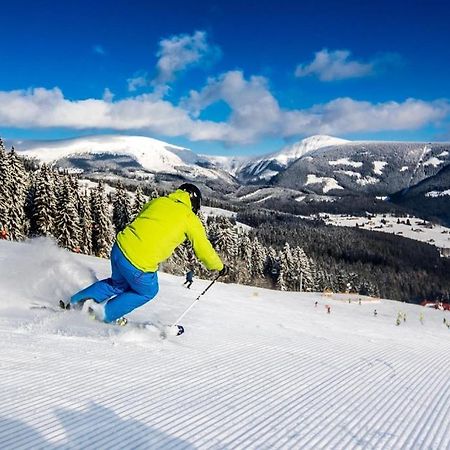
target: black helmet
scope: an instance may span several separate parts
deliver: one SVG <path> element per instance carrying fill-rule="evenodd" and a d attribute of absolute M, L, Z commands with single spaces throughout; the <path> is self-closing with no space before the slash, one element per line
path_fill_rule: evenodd
<path fill-rule="evenodd" d="M 188 192 L 190 196 L 192 210 L 196 215 L 199 210 L 200 210 L 202 197 L 200 190 L 194 185 L 190 183 L 184 183 L 178 188 L 181 190 Z"/>

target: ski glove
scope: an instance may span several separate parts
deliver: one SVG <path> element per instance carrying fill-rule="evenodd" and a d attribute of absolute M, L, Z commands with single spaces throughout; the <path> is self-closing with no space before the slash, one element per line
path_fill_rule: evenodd
<path fill-rule="evenodd" d="M 219 276 L 226 276 L 229 272 L 230 269 L 229 268 L 227 265 L 224 265 L 222 269 L 219 272 Z"/>

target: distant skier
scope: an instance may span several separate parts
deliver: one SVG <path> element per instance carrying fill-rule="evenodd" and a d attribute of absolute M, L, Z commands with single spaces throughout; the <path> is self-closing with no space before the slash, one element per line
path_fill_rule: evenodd
<path fill-rule="evenodd" d="M 374 316 L 376 317 L 378 314 L 376 308 L 374 311 Z"/>
<path fill-rule="evenodd" d="M 189 270 L 186 274 L 186 281 L 182 284 L 187 285 L 187 287 L 189 290 L 193 282 L 194 273 L 193 270 Z"/>
<path fill-rule="evenodd" d="M 329 305 L 327 305 L 325 306 L 328 314 L 332 313 L 331 312 L 331 306 Z"/>
<path fill-rule="evenodd" d="M 318 301 L 315 301 L 315 307 L 319 306 L 318 305 Z"/>
<path fill-rule="evenodd" d="M 82 305 L 85 301 L 88 308 L 98 320 L 109 322 L 119 321 L 126 314 L 143 305 L 155 297 L 159 289 L 157 272 L 159 264 L 170 256 L 176 247 L 188 239 L 192 245 L 195 253 L 208 270 L 217 270 L 222 276 L 228 272 L 228 267 L 224 265 L 209 241 L 202 223 L 197 215 L 201 205 L 201 192 L 194 184 L 184 183 L 174 192 L 166 196 L 155 198 L 146 204 L 140 213 L 123 231 L 119 232 L 111 252 L 111 277 L 97 282 L 73 295 L 70 300 L 71 305 Z"/>

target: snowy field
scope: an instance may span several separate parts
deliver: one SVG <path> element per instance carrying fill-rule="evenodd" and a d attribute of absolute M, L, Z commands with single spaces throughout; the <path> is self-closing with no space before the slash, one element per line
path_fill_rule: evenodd
<path fill-rule="evenodd" d="M 156 328 L 144 330 L 98 323 L 78 312 L 53 312 L 31 307 L 44 303 L 56 305 L 58 299 L 109 273 L 109 261 L 69 253 L 42 239 L 23 244 L 0 241 L 0 449 L 220 449 L 432 449 L 450 449 L 450 331 L 442 320 L 450 321 L 449 313 L 391 301 L 344 295 L 287 293 L 219 283 L 211 288 L 183 320 L 186 331 L 183 336 L 161 339 Z M 160 295 L 128 318 L 135 321 L 153 321 L 157 326 L 174 321 L 208 284 L 196 279 L 190 291 L 182 287 L 183 279 L 160 273 Z M 407 320 L 395 325 L 399 311 Z"/>
<path fill-rule="evenodd" d="M 320 213 L 319 217 L 329 225 L 352 227 L 358 226 L 367 230 L 391 233 L 430 244 L 440 248 L 450 248 L 450 228 L 439 225 L 431 224 L 419 218 L 413 217 L 406 218 L 400 217 L 400 218 L 389 215 L 372 215 L 371 218 L 346 215 L 336 215 L 324 213 Z M 405 222 L 409 221 L 409 225 Z"/>

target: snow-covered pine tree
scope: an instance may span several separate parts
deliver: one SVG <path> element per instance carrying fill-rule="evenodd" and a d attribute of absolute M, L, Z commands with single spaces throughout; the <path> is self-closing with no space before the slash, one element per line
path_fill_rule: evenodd
<path fill-rule="evenodd" d="M 33 217 L 34 227 L 36 235 L 48 236 L 53 234 L 54 228 L 56 201 L 54 186 L 54 179 L 51 168 L 43 163 L 36 177 L 35 194 L 33 204 Z"/>
<path fill-rule="evenodd" d="M 13 147 L 9 155 L 9 170 L 12 182 L 11 182 L 9 187 L 10 195 L 10 202 L 9 219 L 7 227 L 9 232 L 9 239 L 14 240 L 21 240 L 25 238 L 28 229 L 25 212 L 25 206 L 28 184 L 28 177 L 22 159 L 18 157 Z"/>
<path fill-rule="evenodd" d="M 227 217 L 216 217 L 213 221 L 209 223 L 209 230 L 211 241 L 216 249 L 226 256 L 230 261 L 237 257 L 238 253 L 238 241 L 237 230 L 236 228 Z"/>
<path fill-rule="evenodd" d="M 143 193 L 142 189 L 140 185 L 139 184 L 135 192 L 135 196 L 134 201 L 132 205 L 131 211 L 132 219 L 134 219 L 141 211 L 147 200 Z"/>
<path fill-rule="evenodd" d="M 283 291 L 287 291 L 288 289 L 287 282 L 286 284 L 285 277 L 283 268 L 280 264 L 280 269 L 278 275 L 278 277 L 276 281 L 276 286 L 279 290 Z"/>
<path fill-rule="evenodd" d="M 121 181 L 119 181 L 117 185 L 114 197 L 113 204 L 113 224 L 115 228 L 116 234 L 123 230 L 131 221 L 131 210 L 130 199 L 128 194 Z"/>
<path fill-rule="evenodd" d="M 347 284 L 350 292 L 354 293 L 358 293 L 360 285 L 360 279 L 357 273 L 353 272 L 349 272 L 351 273 L 347 273 Z"/>
<path fill-rule="evenodd" d="M 36 191 L 38 171 L 33 172 L 29 172 L 29 184 L 26 195 L 25 206 L 25 214 L 27 219 L 28 227 L 28 236 L 33 236 L 37 235 L 36 230 L 35 215 L 34 211 L 35 205 L 34 206 Z"/>
<path fill-rule="evenodd" d="M 79 247 L 80 239 L 80 230 L 78 210 L 77 192 L 75 190 L 73 182 L 68 174 L 59 176 L 59 186 L 56 193 L 57 205 L 55 220 L 55 236 L 57 239 L 59 245 L 72 251 L 80 251 Z"/>
<path fill-rule="evenodd" d="M 96 256 L 103 257 L 108 257 L 113 239 L 112 224 L 104 186 L 100 181 L 95 189 L 91 190 L 91 210 L 93 225 L 92 233 L 93 247 L 93 251 Z"/>
<path fill-rule="evenodd" d="M 261 243 L 255 235 L 252 240 L 252 254 L 251 258 L 252 262 L 250 267 L 252 279 L 256 279 L 264 277 L 264 270 L 267 254 L 265 247 Z"/>
<path fill-rule="evenodd" d="M 220 254 L 225 264 L 229 265 L 231 267 L 236 267 L 236 260 L 238 256 L 238 236 L 237 227 L 233 225 L 227 217 L 217 217 L 210 221 L 209 222 L 209 236 L 212 243 L 215 248 Z M 235 272 L 228 274 L 227 279 L 230 281 L 234 281 Z"/>
<path fill-rule="evenodd" d="M 314 277 L 311 268 L 311 262 L 307 255 L 301 247 L 297 246 L 293 252 L 293 258 L 295 262 L 294 268 L 293 270 L 295 274 L 295 290 L 312 291 L 314 287 L 315 283 Z"/>
<path fill-rule="evenodd" d="M 313 285 L 312 286 L 311 291 L 317 292 L 321 291 L 319 287 L 320 280 L 319 279 L 319 269 L 317 263 L 311 258 L 309 258 L 310 264 L 311 273 L 313 281 Z"/>
<path fill-rule="evenodd" d="M 347 273 L 343 271 L 339 271 L 336 275 L 336 284 L 338 292 L 344 293 L 346 292 L 350 292 L 350 284 L 348 280 L 348 275 Z"/>
<path fill-rule="evenodd" d="M 279 276 L 280 268 L 280 264 L 278 259 L 278 255 L 275 249 L 270 245 L 267 252 L 264 270 L 265 275 L 269 277 L 273 284 L 275 284 Z"/>
<path fill-rule="evenodd" d="M 236 282 L 242 284 L 247 284 L 251 281 L 252 275 L 252 266 L 253 262 L 252 257 L 252 244 L 250 238 L 246 232 L 239 231 L 238 236 L 238 256 L 236 263 L 235 269 L 236 275 Z"/>
<path fill-rule="evenodd" d="M 285 290 L 296 290 L 299 288 L 296 286 L 297 276 L 297 272 L 292 252 L 289 243 L 285 242 L 283 249 L 279 253 L 280 271 L 284 284 Z"/>
<path fill-rule="evenodd" d="M 9 159 L 6 152 L 2 139 L 0 137 L 0 231 L 4 230 L 6 233 L 7 229 L 7 225 L 9 221 L 10 197 L 10 191 L 9 187 L 11 183 L 11 180 L 9 168 Z"/>
<path fill-rule="evenodd" d="M 88 191 L 85 190 L 82 194 L 79 195 L 78 204 L 78 210 L 80 233 L 79 247 L 81 253 L 89 255 L 92 254 L 92 230 L 93 228 L 90 201 L 89 202 L 90 197 Z"/>

